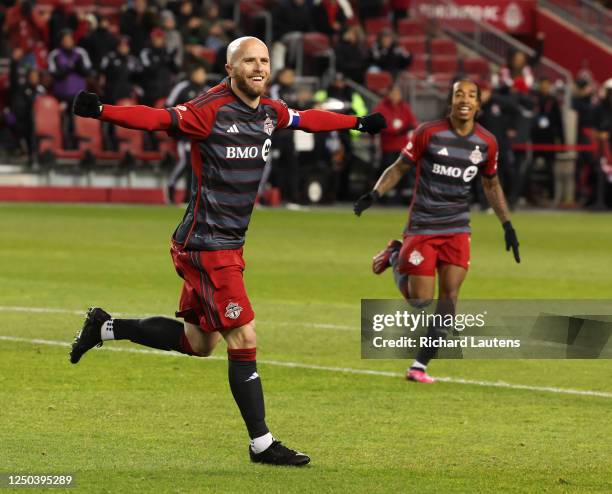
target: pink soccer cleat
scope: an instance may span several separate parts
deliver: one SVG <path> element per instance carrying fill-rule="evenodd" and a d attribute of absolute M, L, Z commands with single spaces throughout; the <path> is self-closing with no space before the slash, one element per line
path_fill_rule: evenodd
<path fill-rule="evenodd" d="M 380 252 L 373 257 L 372 268 L 373 273 L 378 275 L 384 272 L 390 265 L 389 261 L 392 254 L 395 252 L 400 250 L 403 244 L 398 240 L 390 240 L 385 249 Z"/>
<path fill-rule="evenodd" d="M 408 369 L 406 373 L 406 378 L 408 381 L 412 381 L 427 384 L 432 384 L 436 382 L 435 379 L 428 375 L 425 371 L 418 369 Z"/>

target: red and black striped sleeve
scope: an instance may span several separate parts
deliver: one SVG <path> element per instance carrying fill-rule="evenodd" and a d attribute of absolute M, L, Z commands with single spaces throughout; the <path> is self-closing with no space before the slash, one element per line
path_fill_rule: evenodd
<path fill-rule="evenodd" d="M 424 137 L 426 124 L 422 124 L 415 129 L 415 130 L 411 135 L 407 144 L 400 153 L 404 161 L 412 165 L 416 165 L 421 157 L 423 151 L 426 147 L 424 141 Z"/>
<path fill-rule="evenodd" d="M 199 95 L 187 103 L 182 104 L 166 109 L 170 116 L 171 122 L 169 133 L 174 135 L 178 134 L 194 140 L 202 140 L 208 137 L 213 127 L 216 116 L 216 111 L 223 103 L 233 100 L 228 86 L 224 83 L 218 85 L 206 92 Z"/>
<path fill-rule="evenodd" d="M 483 127 L 479 125 L 477 131 L 479 135 L 487 144 L 487 160 L 480 165 L 480 171 L 481 175 L 487 178 L 492 178 L 497 175 L 498 153 L 498 145 L 495 136 Z"/>
<path fill-rule="evenodd" d="M 214 123 L 214 111 L 212 107 L 195 108 L 190 102 L 170 108 L 166 110 L 170 116 L 171 120 L 171 125 L 169 126 L 168 133 L 174 135 L 182 135 L 190 139 L 197 140 L 203 140 L 209 135 Z"/>

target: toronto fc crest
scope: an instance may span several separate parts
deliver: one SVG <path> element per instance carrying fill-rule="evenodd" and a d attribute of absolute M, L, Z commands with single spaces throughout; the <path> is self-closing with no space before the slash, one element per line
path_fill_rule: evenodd
<path fill-rule="evenodd" d="M 479 148 L 479 146 L 476 146 L 474 150 L 470 153 L 469 160 L 475 165 L 481 162 L 483 158 L 483 156 Z"/>
<path fill-rule="evenodd" d="M 267 134 L 271 136 L 274 130 L 274 124 L 272 120 L 268 117 L 266 117 L 266 119 L 264 122 L 264 130 Z"/>
<path fill-rule="evenodd" d="M 411 252 L 409 259 L 409 262 L 414 265 L 417 266 L 421 264 L 424 260 L 424 259 L 423 255 L 416 249 Z"/>
<path fill-rule="evenodd" d="M 229 302 L 226 308 L 225 315 L 225 317 L 236 320 L 240 315 L 243 309 L 240 305 L 234 302 Z"/>

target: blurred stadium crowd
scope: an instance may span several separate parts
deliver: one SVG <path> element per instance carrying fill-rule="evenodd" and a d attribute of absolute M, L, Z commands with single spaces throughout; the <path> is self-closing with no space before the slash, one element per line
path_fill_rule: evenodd
<path fill-rule="evenodd" d="M 465 55 L 457 43 L 409 14 L 412 0 L 261 0 L 244 2 L 217 0 L 50 1 L 4 0 L 0 8 L 0 58 L 0 162 L 21 163 L 25 169 L 37 170 L 65 160 L 76 160 L 81 167 L 90 169 L 100 163 L 120 163 L 132 169 L 142 162 L 155 162 L 166 172 L 171 196 L 185 170 L 188 143 L 177 143 L 161 133 L 144 134 L 70 116 L 70 101 L 83 89 L 98 92 L 105 103 L 170 106 L 184 102 L 223 79 L 226 45 L 240 35 L 256 35 L 270 43 L 274 73 L 270 93 L 298 109 L 320 107 L 363 115 L 372 109 L 384 113 L 390 126 L 376 141 L 346 132 L 301 137 L 289 132 L 276 133 L 274 161 L 268 181 L 288 203 L 308 200 L 303 177 L 318 177 L 325 187 L 309 200 L 350 200 L 365 190 L 406 144 L 408 133 L 431 114 L 415 104 L 417 82 L 439 88 L 442 99 L 453 79 L 466 76 L 482 84 L 481 123 L 499 139 L 500 175 L 511 206 L 527 203 L 571 208 L 601 202 L 609 195 L 612 167 L 609 148 L 612 137 L 612 79 L 596 81 L 587 64 L 575 77 L 571 88 L 536 71 L 546 38 L 541 32 L 534 38 L 534 55 L 517 50 L 508 51 L 506 65 L 496 65 L 481 56 Z M 408 177 L 389 201 L 408 203 L 414 177 Z M 563 119 L 570 107 L 576 112 L 576 122 L 569 127 Z M 475 200 L 486 208 L 486 201 L 475 185 Z M 565 148 L 569 129 L 574 135 L 569 140 L 579 147 Z"/>

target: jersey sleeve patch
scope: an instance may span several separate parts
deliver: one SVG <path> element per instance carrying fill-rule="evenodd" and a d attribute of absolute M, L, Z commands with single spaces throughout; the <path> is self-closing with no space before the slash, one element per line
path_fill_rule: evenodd
<path fill-rule="evenodd" d="M 413 133 L 405 147 L 401 150 L 401 155 L 406 159 L 404 160 L 412 164 L 416 163 L 417 157 L 415 154 L 415 137 L 414 139 L 416 133 Z"/>
<path fill-rule="evenodd" d="M 175 134 L 182 135 L 190 139 L 198 140 L 202 140 L 208 137 L 214 117 L 210 108 L 206 107 L 199 109 L 194 108 L 190 103 L 179 105 L 168 109 L 172 117 L 172 126 Z"/>
<path fill-rule="evenodd" d="M 300 115 L 298 111 L 292 109 L 288 109 L 289 116 L 289 120 L 287 126 L 288 127 L 295 128 L 299 127 L 300 121 Z"/>

